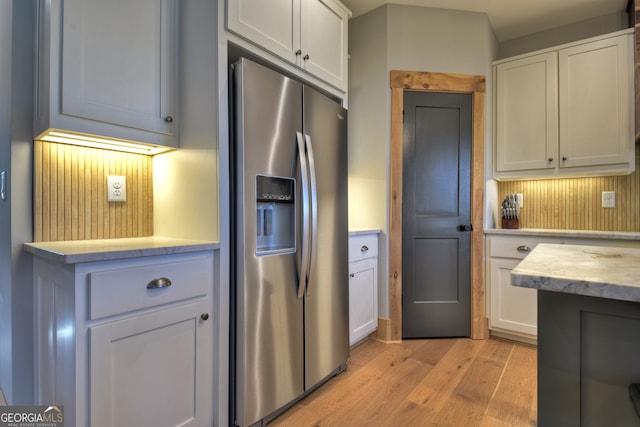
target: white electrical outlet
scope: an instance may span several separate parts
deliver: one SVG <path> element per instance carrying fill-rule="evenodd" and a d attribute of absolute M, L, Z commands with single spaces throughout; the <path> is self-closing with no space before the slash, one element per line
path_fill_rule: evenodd
<path fill-rule="evenodd" d="M 603 191 L 602 194 L 602 207 L 605 208 L 615 208 L 616 206 L 616 193 L 613 191 Z"/>
<path fill-rule="evenodd" d="M 108 196 L 108 202 L 126 202 L 126 176 L 118 176 L 110 175 L 107 176 Z"/>

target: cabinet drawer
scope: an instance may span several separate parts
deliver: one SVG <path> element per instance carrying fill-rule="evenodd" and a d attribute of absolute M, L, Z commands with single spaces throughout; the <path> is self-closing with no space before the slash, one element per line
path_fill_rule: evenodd
<path fill-rule="evenodd" d="M 378 238 L 377 234 L 365 234 L 361 235 L 349 236 L 349 262 L 353 262 L 378 256 Z"/>
<path fill-rule="evenodd" d="M 171 262 L 165 262 L 133 267 L 93 272 L 88 275 L 88 290 L 89 294 L 88 309 L 88 319 L 95 319 L 124 313 L 182 300 L 206 295 L 211 290 L 213 282 L 213 263 L 211 257 L 201 257 Z M 163 287 L 153 288 L 152 282 L 158 279 L 167 279 L 171 282 L 165 282 Z"/>
<path fill-rule="evenodd" d="M 523 259 L 540 243 L 562 243 L 561 239 L 547 238 L 539 238 L 526 236 L 518 237 L 495 237 L 493 236 L 488 239 L 489 245 L 489 256 L 493 257 L 510 258 Z"/>

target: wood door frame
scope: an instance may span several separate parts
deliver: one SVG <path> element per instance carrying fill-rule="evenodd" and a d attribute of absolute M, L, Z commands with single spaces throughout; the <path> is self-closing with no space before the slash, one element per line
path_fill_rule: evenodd
<path fill-rule="evenodd" d="M 473 227 L 471 238 L 471 339 L 488 339 L 488 327 L 485 312 L 483 229 L 484 152 L 484 107 L 486 87 L 486 76 L 391 70 L 390 76 L 391 100 L 390 182 L 389 278 L 389 297 L 390 319 L 378 331 L 377 337 L 386 341 L 402 341 L 402 210 L 403 138 L 403 90 L 433 92 L 470 93 L 473 99 L 472 114 L 471 193 L 471 223 Z"/>

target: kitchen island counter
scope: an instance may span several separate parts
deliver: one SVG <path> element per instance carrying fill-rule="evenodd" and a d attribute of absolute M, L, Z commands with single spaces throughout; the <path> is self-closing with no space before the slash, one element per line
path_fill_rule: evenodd
<path fill-rule="evenodd" d="M 629 384 L 640 383 L 640 259 L 640 248 L 555 244 L 540 244 L 512 270 L 512 285 L 537 289 L 538 317 L 538 426 L 640 426 L 640 418 L 629 396 Z"/>
<path fill-rule="evenodd" d="M 531 288 L 548 291 L 553 291 L 627 301 L 640 302 L 640 248 L 609 247 L 561 244 L 539 244 L 512 272 L 512 283 L 516 286 Z"/>

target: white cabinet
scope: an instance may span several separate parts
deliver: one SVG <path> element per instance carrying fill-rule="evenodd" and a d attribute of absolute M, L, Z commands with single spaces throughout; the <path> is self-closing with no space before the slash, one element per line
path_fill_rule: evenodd
<path fill-rule="evenodd" d="M 497 96 L 496 109 L 496 172 L 549 169 L 553 170 L 558 148 L 558 122 L 557 53 L 549 52 L 502 63 L 496 66 L 496 92 Z"/>
<path fill-rule="evenodd" d="M 347 52 L 349 11 L 338 0 L 277 0 L 266 2 L 262 0 L 227 0 L 227 29 L 233 32 L 341 90 L 346 93 L 348 60 Z"/>
<path fill-rule="evenodd" d="M 365 338 L 377 329 L 378 323 L 378 236 L 376 232 L 369 234 L 357 234 L 349 236 L 349 318 L 350 344 L 352 345 Z"/>
<path fill-rule="evenodd" d="M 213 252 L 207 251 L 133 259 L 72 264 L 53 263 L 38 256 L 35 261 L 36 297 L 36 404 L 64 404 L 66 421 L 71 425 L 96 427 L 122 425 L 150 426 L 167 425 L 203 426 L 213 424 L 213 320 Z"/>
<path fill-rule="evenodd" d="M 171 148 L 177 147 L 178 141 L 177 83 L 178 55 L 177 0 L 140 0 L 133 2 L 126 0 L 53 0 L 49 2 L 38 2 L 36 96 L 34 132 L 36 138 L 51 130 L 60 130 L 103 137 L 134 141 Z"/>
<path fill-rule="evenodd" d="M 489 327 L 493 334 L 500 335 L 531 342 L 535 341 L 537 336 L 537 291 L 533 289 L 523 288 L 512 286 L 510 275 L 512 269 L 533 249 L 543 240 L 538 238 L 522 237 L 490 236 L 487 241 L 489 261 L 487 269 L 489 289 Z"/>
<path fill-rule="evenodd" d="M 570 44 L 536 53 L 496 62 L 494 70 L 496 91 L 495 116 L 495 178 L 514 179 L 527 177 L 597 175 L 630 173 L 635 169 L 634 142 L 633 67 L 633 41 L 631 31 L 617 33 Z"/>

